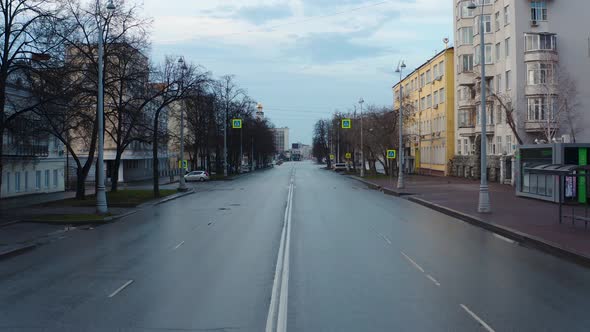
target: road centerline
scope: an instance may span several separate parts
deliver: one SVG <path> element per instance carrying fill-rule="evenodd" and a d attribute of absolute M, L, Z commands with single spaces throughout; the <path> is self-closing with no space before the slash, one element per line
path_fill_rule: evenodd
<path fill-rule="evenodd" d="M 184 241 L 181 242 L 175 246 L 172 250 L 176 250 L 180 247 L 186 242 Z"/>
<path fill-rule="evenodd" d="M 406 259 L 407 260 L 417 269 L 423 273 L 425 273 L 425 270 L 419 265 L 411 258 L 406 254 L 402 251 L 401 252 L 401 253 Z"/>

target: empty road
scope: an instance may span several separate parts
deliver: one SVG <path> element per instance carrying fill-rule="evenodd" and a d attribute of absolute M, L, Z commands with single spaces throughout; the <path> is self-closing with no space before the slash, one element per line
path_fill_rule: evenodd
<path fill-rule="evenodd" d="M 416 204 L 368 189 L 361 183 L 308 162 L 284 164 L 275 168 L 246 175 L 233 181 L 198 184 L 199 192 L 157 206 L 146 208 L 118 222 L 88 230 L 75 230 L 35 250 L 0 262 L 0 330 L 17 331 L 590 331 L 590 270 L 531 249 Z"/>

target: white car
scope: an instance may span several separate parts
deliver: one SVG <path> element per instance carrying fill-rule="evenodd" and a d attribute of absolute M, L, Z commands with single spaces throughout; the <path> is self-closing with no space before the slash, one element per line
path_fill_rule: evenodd
<path fill-rule="evenodd" d="M 209 175 L 206 171 L 192 171 L 184 176 L 184 177 L 187 182 L 194 181 L 198 181 L 202 182 L 210 180 Z"/>
<path fill-rule="evenodd" d="M 343 171 L 348 171 L 348 167 L 346 163 L 335 163 L 333 167 L 334 171 L 338 172 Z"/>

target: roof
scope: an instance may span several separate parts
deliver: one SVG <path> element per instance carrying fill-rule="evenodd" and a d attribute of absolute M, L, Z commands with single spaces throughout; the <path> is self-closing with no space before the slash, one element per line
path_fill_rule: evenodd
<path fill-rule="evenodd" d="M 451 46 L 439 52 L 435 55 L 417 67 L 411 72 L 406 75 L 402 80 L 402 83 L 405 79 L 413 74 L 418 71 L 425 66 L 431 63 L 433 59 L 437 58 L 438 57 L 442 54 L 448 51 L 454 50 L 454 46 Z M 395 89 L 401 82 L 399 82 L 393 86 L 392 85 L 392 89 Z"/>
<path fill-rule="evenodd" d="M 583 171 L 590 171 L 590 166 L 580 165 L 554 164 L 536 164 L 531 166 L 524 169 L 526 173 L 533 174 L 558 175 L 574 175 L 574 172 Z M 575 174 L 581 176 L 586 176 L 586 173 L 582 174 Z"/>

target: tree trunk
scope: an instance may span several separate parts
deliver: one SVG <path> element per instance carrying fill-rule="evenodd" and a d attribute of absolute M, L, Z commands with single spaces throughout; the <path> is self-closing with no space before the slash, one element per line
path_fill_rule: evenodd
<path fill-rule="evenodd" d="M 0 127 L 0 188 L 2 188 L 3 172 L 4 163 L 3 160 L 3 148 L 4 134 L 3 136 L 4 128 L 2 127 Z M 0 191 L 0 196 L 1 194 L 1 189 Z M 2 124 L 0 124 L 0 125 L 4 125 Z M 0 197 L 1 199 L 1 195 Z"/>
<path fill-rule="evenodd" d="M 152 144 L 153 171 L 153 190 L 154 198 L 159 198 L 160 196 L 159 184 L 158 157 L 158 119 L 159 113 L 156 114 L 154 121 Z"/>
<path fill-rule="evenodd" d="M 84 200 L 85 198 L 85 180 L 86 176 L 82 167 L 77 167 L 76 172 L 77 179 L 76 188 L 76 199 L 80 200 Z"/>
<path fill-rule="evenodd" d="M 111 191 L 114 192 L 118 191 L 119 170 L 121 162 L 122 154 L 122 152 L 117 151 L 115 160 L 114 161 L 113 166 L 111 169 Z"/>

